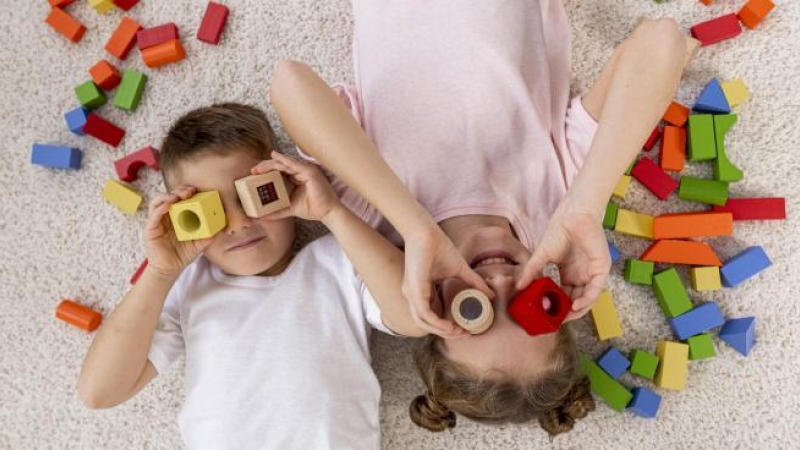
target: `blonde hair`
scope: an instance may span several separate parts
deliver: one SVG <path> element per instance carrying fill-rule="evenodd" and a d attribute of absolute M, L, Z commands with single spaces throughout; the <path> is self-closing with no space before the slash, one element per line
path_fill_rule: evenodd
<path fill-rule="evenodd" d="M 456 426 L 456 413 L 482 423 L 498 424 L 503 423 L 523 423 L 536 419 L 544 430 L 552 437 L 571 430 L 576 420 L 584 417 L 596 407 L 590 391 L 588 379 L 581 375 L 574 340 L 570 331 L 565 325 L 558 332 L 556 345 L 550 357 L 550 367 L 533 379 L 522 381 L 508 377 L 498 379 L 477 377 L 467 366 L 447 359 L 441 350 L 441 337 L 429 336 L 415 352 L 415 363 L 427 389 L 426 393 L 417 397 L 411 402 L 409 412 L 413 423 L 432 431 L 441 431 Z"/>

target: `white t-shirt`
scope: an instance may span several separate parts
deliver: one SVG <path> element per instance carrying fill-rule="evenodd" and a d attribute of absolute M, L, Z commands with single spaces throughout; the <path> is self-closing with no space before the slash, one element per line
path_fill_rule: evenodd
<path fill-rule="evenodd" d="M 308 244 L 295 258 L 283 274 L 273 277 L 227 275 L 201 256 L 185 270 L 169 294 L 148 357 L 159 373 L 164 373 L 182 352 L 186 354 L 185 403 L 179 418 L 182 438 L 189 449 L 378 449 L 380 445 L 379 406 L 381 391 L 372 367 L 368 343 L 371 326 L 386 332 L 377 306 L 350 262 L 332 236 L 328 235 Z"/>

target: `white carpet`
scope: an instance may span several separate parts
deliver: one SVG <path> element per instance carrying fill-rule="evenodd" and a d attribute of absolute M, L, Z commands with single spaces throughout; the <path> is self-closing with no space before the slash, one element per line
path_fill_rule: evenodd
<path fill-rule="evenodd" d="M 52 318 L 60 297 L 74 297 L 108 314 L 128 287 L 128 279 L 144 256 L 139 237 L 145 217 L 142 210 L 132 219 L 103 202 L 99 193 L 106 179 L 114 177 L 113 160 L 146 145 L 159 146 L 169 123 L 188 110 L 217 101 L 244 101 L 266 107 L 265 93 L 274 63 L 287 56 L 311 63 L 329 81 L 352 80 L 350 49 L 351 19 L 347 0 L 229 0 L 232 13 L 220 47 L 199 43 L 194 36 L 206 4 L 200 0 L 144 0 L 129 13 L 149 27 L 173 20 L 178 24 L 189 59 L 161 70 L 145 70 L 150 77 L 141 107 L 130 115 L 107 105 L 101 114 L 129 131 L 120 148 L 114 149 L 93 139 L 74 136 L 66 129 L 61 114 L 77 105 L 72 88 L 88 78 L 87 69 L 105 55 L 102 46 L 123 15 L 118 11 L 100 17 L 82 0 L 68 8 L 90 28 L 78 46 L 68 42 L 43 23 L 48 11 L 47 1 L 0 1 L 0 84 L 5 101 L 0 126 L 2 146 L 0 224 L 0 449 L 169 449 L 181 446 L 175 419 L 182 401 L 181 369 L 161 377 L 133 401 L 112 411 L 95 412 L 84 409 L 74 393 L 78 370 L 92 337 Z M 375 364 L 385 392 L 382 408 L 383 442 L 386 449 L 546 448 L 603 449 L 669 449 L 798 448 L 800 385 L 796 382 L 798 344 L 800 237 L 797 232 L 800 191 L 799 127 L 800 15 L 797 2 L 784 0 L 759 31 L 746 33 L 734 40 L 703 49 L 687 73 L 678 98 L 689 104 L 710 77 L 743 77 L 755 96 L 738 110 L 741 119 L 729 136 L 729 156 L 745 171 L 745 180 L 731 187 L 733 195 L 786 196 L 790 218 L 786 222 L 737 223 L 734 237 L 712 242 L 724 258 L 748 246 L 763 245 L 775 266 L 739 288 L 698 297 L 716 299 L 727 316 L 757 315 L 758 344 L 746 359 L 718 340 L 718 358 L 693 364 L 685 392 L 666 392 L 658 420 L 645 420 L 601 406 L 570 433 L 549 444 L 545 433 L 534 424 L 491 428 L 460 419 L 456 429 L 436 435 L 415 427 L 407 417 L 407 403 L 422 390 L 410 362 L 407 342 L 379 336 L 375 341 Z M 745 0 L 718 0 L 709 8 L 694 0 L 676 0 L 659 5 L 650 0 L 566 0 L 574 34 L 574 89 L 583 89 L 596 75 L 612 49 L 639 15 L 674 17 L 685 27 L 739 8 Z M 670 334 L 650 290 L 625 284 L 616 265 L 611 280 L 625 331 L 614 343 L 625 351 L 635 348 L 654 350 L 655 341 Z M 78 172 L 51 171 L 28 163 L 33 142 L 69 144 L 84 149 L 84 167 Z M 675 199 L 666 207 L 635 183 L 625 206 L 653 213 L 682 208 Z M 145 170 L 136 185 L 148 200 L 162 186 L 158 174 Z M 582 349 L 597 355 L 604 346 L 597 343 L 588 321 L 578 325 Z M 626 256 L 643 251 L 644 241 L 616 238 Z M 122 66 L 143 69 L 137 49 Z M 628 387 L 640 383 L 625 375 Z"/>

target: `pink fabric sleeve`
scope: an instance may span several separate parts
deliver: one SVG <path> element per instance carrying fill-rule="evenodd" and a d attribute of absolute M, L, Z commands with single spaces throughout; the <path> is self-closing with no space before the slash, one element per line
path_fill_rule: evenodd
<path fill-rule="evenodd" d="M 586 158 L 598 126 L 597 122 L 588 112 L 583 105 L 581 100 L 581 96 L 576 96 L 571 101 L 567 112 L 565 129 L 567 144 L 568 148 L 566 150 L 568 154 L 564 155 L 566 174 L 566 181 L 568 188 L 583 164 Z"/>

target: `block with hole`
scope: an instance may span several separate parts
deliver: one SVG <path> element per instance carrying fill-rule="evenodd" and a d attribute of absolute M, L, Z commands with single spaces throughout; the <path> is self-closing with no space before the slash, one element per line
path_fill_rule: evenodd
<path fill-rule="evenodd" d="M 212 237 L 225 228 L 227 222 L 221 199 L 218 191 L 203 191 L 190 198 L 174 204 L 170 208 L 169 213 L 171 222 L 178 241 L 198 240 Z"/>

